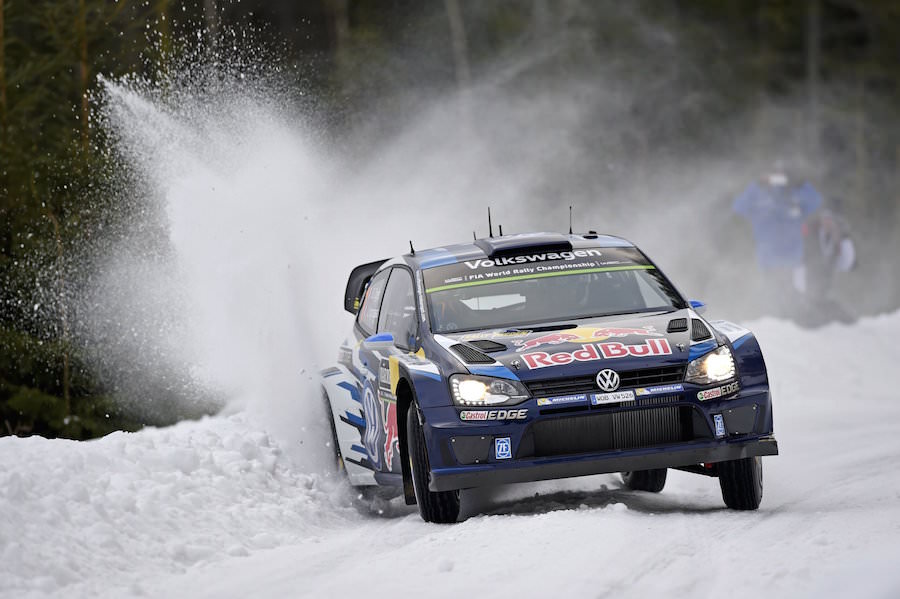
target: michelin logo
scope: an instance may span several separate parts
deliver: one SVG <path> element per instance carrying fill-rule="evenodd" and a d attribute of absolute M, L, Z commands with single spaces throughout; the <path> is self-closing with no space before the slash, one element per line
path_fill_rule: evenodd
<path fill-rule="evenodd" d="M 575 394 L 577 395 L 560 396 L 556 397 L 538 398 L 537 403 L 538 406 L 548 406 L 571 403 L 583 403 L 587 401 L 587 394 Z"/>
<path fill-rule="evenodd" d="M 651 395 L 667 393 L 678 393 L 683 392 L 684 388 L 682 384 L 671 384 L 667 385 L 663 385 L 640 388 L 635 389 L 635 394 L 640 397 Z"/>

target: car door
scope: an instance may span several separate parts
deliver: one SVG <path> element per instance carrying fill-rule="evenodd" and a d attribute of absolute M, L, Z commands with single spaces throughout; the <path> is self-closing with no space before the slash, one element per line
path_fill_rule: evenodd
<path fill-rule="evenodd" d="M 411 271 L 406 268 L 398 266 L 393 268 L 383 298 L 377 328 L 379 335 L 387 333 L 393 335 L 394 345 L 379 353 L 377 357 L 379 363 L 377 395 L 380 411 L 378 415 L 383 434 L 379 440 L 382 451 L 381 460 L 383 471 L 401 473 L 399 450 L 399 431 L 397 419 L 397 399 L 395 393 L 395 378 L 398 372 L 397 365 L 397 355 L 416 350 L 418 331 L 418 318 Z"/>
<path fill-rule="evenodd" d="M 382 435 L 381 406 L 378 400 L 378 377 L 380 365 L 380 359 L 376 352 L 366 348 L 364 341 L 369 337 L 376 334 L 383 297 L 392 269 L 386 269 L 373 276 L 366 289 L 364 297 L 357 316 L 355 331 L 357 342 L 353 351 L 353 373 L 356 377 L 358 390 L 362 403 L 365 426 L 363 437 L 363 444 L 367 454 L 369 464 L 375 472 L 383 470 L 382 449 L 380 441 Z"/>

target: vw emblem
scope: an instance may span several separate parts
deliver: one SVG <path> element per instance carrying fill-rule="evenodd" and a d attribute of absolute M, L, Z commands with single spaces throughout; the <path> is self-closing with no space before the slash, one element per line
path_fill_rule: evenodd
<path fill-rule="evenodd" d="M 604 369 L 599 372 L 596 377 L 596 382 L 599 388 L 604 391 L 609 392 L 615 391 L 620 386 L 620 377 L 616 372 L 610 369 Z"/>

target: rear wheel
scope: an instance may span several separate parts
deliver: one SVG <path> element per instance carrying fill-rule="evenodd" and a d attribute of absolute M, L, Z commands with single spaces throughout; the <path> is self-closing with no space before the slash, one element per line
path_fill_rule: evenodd
<path fill-rule="evenodd" d="M 350 482 L 338 440 L 332 409 L 327 394 L 324 394 L 324 403 L 330 426 L 332 447 L 334 454 L 334 474 L 349 486 L 352 500 L 361 507 L 366 507 L 373 501 L 380 498 L 390 499 L 398 495 L 397 490 L 392 488 L 384 488 L 377 485 L 353 486 Z"/>
<path fill-rule="evenodd" d="M 333 413 L 327 394 L 323 390 L 323 398 L 324 406 L 330 426 L 332 447 L 335 458 L 334 462 L 336 474 L 341 477 L 346 477 L 346 470 L 337 436 L 336 428 L 334 420 Z"/>
<path fill-rule="evenodd" d="M 414 403 L 407 411 L 406 425 L 408 444 L 409 463 L 416 499 L 421 517 L 427 522 L 444 523 L 456 523 L 460 509 L 460 495 L 458 490 L 434 492 L 428 489 L 430 471 L 423 430 L 418 417 L 418 408 Z"/>
<path fill-rule="evenodd" d="M 621 473 L 625 485 L 630 489 L 657 493 L 662 491 L 665 485 L 667 476 L 667 468 L 640 471 L 626 472 Z"/>
<path fill-rule="evenodd" d="M 722 462 L 717 464 L 720 485 L 724 502 L 729 508 L 739 510 L 755 510 L 759 507 L 763 493 L 763 482 L 762 461 L 760 457 L 752 457 L 732 461 Z"/>

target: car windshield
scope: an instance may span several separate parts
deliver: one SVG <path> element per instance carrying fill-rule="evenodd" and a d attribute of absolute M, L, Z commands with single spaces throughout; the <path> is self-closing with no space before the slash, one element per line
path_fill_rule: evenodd
<path fill-rule="evenodd" d="M 448 333 L 491 328 L 506 328 L 558 321 L 619 314 L 667 310 L 685 307 L 683 300 L 664 276 L 636 248 L 593 248 L 568 252 L 537 253 L 533 255 L 466 261 L 425 270 L 424 278 L 433 333 Z"/>

